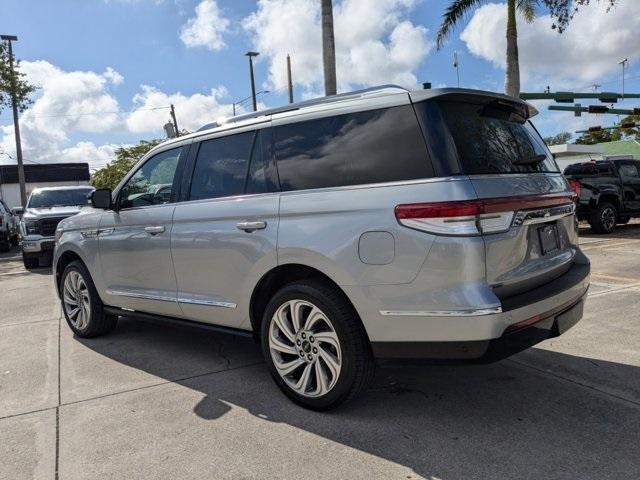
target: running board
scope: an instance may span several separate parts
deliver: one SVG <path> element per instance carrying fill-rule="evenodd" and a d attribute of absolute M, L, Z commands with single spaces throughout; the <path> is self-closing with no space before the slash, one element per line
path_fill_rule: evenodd
<path fill-rule="evenodd" d="M 104 311 L 110 314 L 138 319 L 155 323 L 169 325 L 196 330 L 206 330 L 214 332 L 234 335 L 244 337 L 255 338 L 253 332 L 235 328 L 209 324 L 206 323 L 147 313 L 116 307 L 105 306 Z"/>

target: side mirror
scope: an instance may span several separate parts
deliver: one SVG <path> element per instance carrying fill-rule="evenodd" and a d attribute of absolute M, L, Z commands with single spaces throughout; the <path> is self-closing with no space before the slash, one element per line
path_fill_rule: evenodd
<path fill-rule="evenodd" d="M 112 208 L 112 193 L 110 189 L 97 189 L 90 194 L 90 201 L 91 205 L 95 208 L 107 210 Z"/>
<path fill-rule="evenodd" d="M 24 208 L 22 207 L 15 207 L 12 209 L 12 213 L 17 216 L 22 216 L 24 212 Z"/>

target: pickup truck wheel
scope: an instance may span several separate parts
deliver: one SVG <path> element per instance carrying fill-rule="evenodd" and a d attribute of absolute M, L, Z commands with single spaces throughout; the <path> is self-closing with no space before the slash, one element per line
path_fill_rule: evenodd
<path fill-rule="evenodd" d="M 593 231 L 600 234 L 607 234 L 613 232 L 616 224 L 617 214 L 616 206 L 603 201 L 591 215 L 589 222 Z"/>
<path fill-rule="evenodd" d="M 31 255 L 23 252 L 22 255 L 23 262 L 25 269 L 30 270 L 30 269 L 34 269 L 39 267 L 39 257 L 36 255 Z"/>
<path fill-rule="evenodd" d="M 11 244 L 9 240 L 3 240 L 1 241 L 0 242 L 0 252 L 5 253 L 5 252 L 9 252 L 11 248 Z"/>
<path fill-rule="evenodd" d="M 332 409 L 353 398 L 367 386 L 373 377 L 375 366 L 367 336 L 357 314 L 347 300 L 333 286 L 323 282 L 311 280 L 302 280 L 287 285 L 277 292 L 266 308 L 261 327 L 261 342 L 268 368 L 278 387 L 293 401 L 307 408 L 320 411 Z"/>
<path fill-rule="evenodd" d="M 626 216 L 620 216 L 617 221 L 618 224 L 626 224 L 630 221 L 630 217 Z"/>
<path fill-rule="evenodd" d="M 78 260 L 69 264 L 63 272 L 60 282 L 60 289 L 64 316 L 71 330 L 80 338 L 91 338 L 105 334 L 114 329 L 117 323 L 117 316 L 105 313 L 104 308 L 88 271 L 84 264 Z"/>

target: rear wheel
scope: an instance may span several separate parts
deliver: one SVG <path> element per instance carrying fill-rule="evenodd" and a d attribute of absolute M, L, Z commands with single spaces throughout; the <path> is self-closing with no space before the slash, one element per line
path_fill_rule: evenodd
<path fill-rule="evenodd" d="M 332 286 L 322 282 L 309 280 L 289 284 L 278 291 L 265 310 L 261 332 L 262 349 L 271 374 L 280 389 L 295 402 L 313 410 L 329 410 L 353 398 L 369 384 L 374 375 L 374 363 L 366 333 L 355 311 L 343 295 Z"/>
<path fill-rule="evenodd" d="M 22 255 L 23 262 L 25 269 L 30 270 L 30 269 L 34 269 L 39 267 L 39 257 L 36 255 L 29 254 L 23 252 Z"/>
<path fill-rule="evenodd" d="M 600 234 L 607 234 L 613 232 L 616 224 L 617 214 L 617 210 L 615 206 L 604 201 L 603 203 L 599 204 L 596 210 L 591 215 L 589 222 L 593 231 Z"/>
<path fill-rule="evenodd" d="M 5 252 L 9 252 L 11 248 L 11 244 L 10 240 L 6 239 L 8 240 L 0 240 L 0 252 L 5 253 Z"/>
<path fill-rule="evenodd" d="M 69 264 L 63 272 L 60 285 L 64 315 L 69 326 L 76 335 L 82 338 L 89 338 L 99 336 L 107 333 L 114 329 L 117 323 L 117 316 L 105 313 L 103 305 L 99 297 L 88 271 L 83 263 L 79 261 L 74 261 Z"/>

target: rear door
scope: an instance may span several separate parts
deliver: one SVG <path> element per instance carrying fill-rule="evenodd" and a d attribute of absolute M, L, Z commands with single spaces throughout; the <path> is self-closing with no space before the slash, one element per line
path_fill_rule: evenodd
<path fill-rule="evenodd" d="M 452 95 L 438 100 L 431 107 L 430 119 L 444 124 L 446 132 L 445 149 L 457 158 L 457 174 L 467 175 L 487 215 L 478 223 L 485 245 L 486 279 L 500 298 L 532 289 L 566 272 L 570 267 L 577 248 L 577 236 L 572 195 L 552 156 L 532 124 L 526 119 L 528 112 L 524 104 L 486 96 Z"/>
<path fill-rule="evenodd" d="M 222 135 L 217 134 L 193 146 L 197 148 L 190 185 L 185 200 L 176 207 L 171 244 L 178 288 L 178 301 L 185 317 L 202 322 L 238 327 L 248 318 L 249 302 L 253 288 L 266 272 L 277 265 L 276 250 L 278 222 L 279 194 L 275 191 L 274 170 L 269 154 L 270 128 L 257 129 Z"/>

